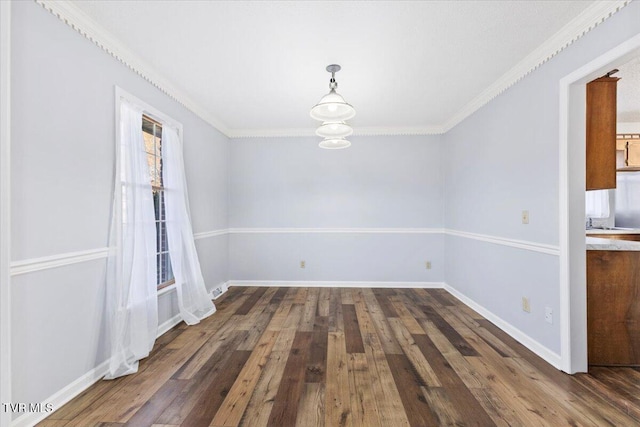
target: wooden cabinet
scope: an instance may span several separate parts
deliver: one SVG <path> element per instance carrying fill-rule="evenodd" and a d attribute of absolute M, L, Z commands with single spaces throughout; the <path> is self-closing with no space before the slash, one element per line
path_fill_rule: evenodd
<path fill-rule="evenodd" d="M 591 190 L 616 188 L 616 107 L 617 85 L 618 78 L 605 76 L 597 79 L 587 84 L 586 101 L 586 189 Z"/>
<path fill-rule="evenodd" d="M 640 170 L 640 134 L 617 134 L 616 149 L 621 155 L 622 164 L 618 164 L 618 168 L 624 170 Z"/>
<path fill-rule="evenodd" d="M 640 251 L 611 251 L 587 250 L 587 315 L 588 361 L 590 365 L 640 366 Z"/>

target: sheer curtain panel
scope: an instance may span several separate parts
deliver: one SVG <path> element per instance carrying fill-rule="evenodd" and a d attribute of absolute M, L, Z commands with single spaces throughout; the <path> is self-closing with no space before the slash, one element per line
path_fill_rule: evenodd
<path fill-rule="evenodd" d="M 107 278 L 106 287 L 107 305 L 106 316 L 111 355 L 108 373 L 104 379 L 111 379 L 137 372 L 139 360 L 147 356 L 153 347 L 157 333 L 158 321 L 156 271 L 156 238 L 154 208 L 151 184 L 142 133 L 142 110 L 121 99 L 120 116 L 120 139 L 117 151 L 114 199 L 107 266 Z"/>
<path fill-rule="evenodd" d="M 163 180 L 165 191 L 165 206 L 168 246 L 174 275 L 180 313 L 185 323 L 192 325 L 207 317 L 215 312 L 215 307 L 206 289 L 194 241 L 190 215 L 185 172 L 181 142 L 177 130 L 165 124 L 162 130 L 162 142 Z"/>

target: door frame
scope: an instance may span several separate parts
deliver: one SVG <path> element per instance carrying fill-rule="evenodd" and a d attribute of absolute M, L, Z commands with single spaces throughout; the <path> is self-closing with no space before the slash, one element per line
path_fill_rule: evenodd
<path fill-rule="evenodd" d="M 560 108 L 559 112 L 560 152 L 559 200 L 560 298 L 561 369 L 567 373 L 586 372 L 588 367 L 587 354 L 586 279 L 585 206 L 585 196 L 586 186 L 585 179 L 586 147 L 585 142 L 586 114 L 585 110 L 586 96 L 586 83 L 606 73 L 612 69 L 640 55 L 640 33 L 624 42 L 571 73 L 560 80 Z"/>

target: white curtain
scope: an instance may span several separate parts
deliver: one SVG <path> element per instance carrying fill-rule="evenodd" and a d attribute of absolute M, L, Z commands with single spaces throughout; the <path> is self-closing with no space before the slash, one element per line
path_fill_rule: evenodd
<path fill-rule="evenodd" d="M 137 372 L 138 361 L 148 355 L 154 344 L 158 326 L 156 271 L 156 238 L 154 208 L 151 183 L 142 134 L 142 110 L 122 100 L 120 112 L 120 145 L 117 149 L 118 163 L 116 170 L 114 199 L 107 266 L 107 307 L 106 316 L 111 355 L 109 369 L 106 380 Z"/>
<path fill-rule="evenodd" d="M 168 244 L 177 293 L 179 310 L 184 321 L 190 325 L 194 324 L 214 313 L 216 309 L 207 292 L 201 270 L 195 246 L 190 216 L 188 197 L 181 142 L 176 129 L 172 128 L 167 124 L 163 124 L 162 139 L 163 182 L 165 190 L 165 208 Z"/>
<path fill-rule="evenodd" d="M 591 190 L 586 192 L 585 201 L 585 216 L 591 218 L 608 218 L 610 215 L 609 190 Z"/>

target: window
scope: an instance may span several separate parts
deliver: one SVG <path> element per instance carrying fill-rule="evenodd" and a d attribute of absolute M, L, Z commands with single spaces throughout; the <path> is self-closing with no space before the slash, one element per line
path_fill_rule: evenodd
<path fill-rule="evenodd" d="M 159 122 L 143 114 L 142 125 L 143 136 L 149 169 L 154 201 L 154 206 L 156 229 L 156 256 L 157 264 L 156 271 L 158 289 L 168 286 L 174 283 L 174 279 L 169 252 L 168 245 L 166 222 L 164 189 L 162 175 L 162 124 Z"/>

